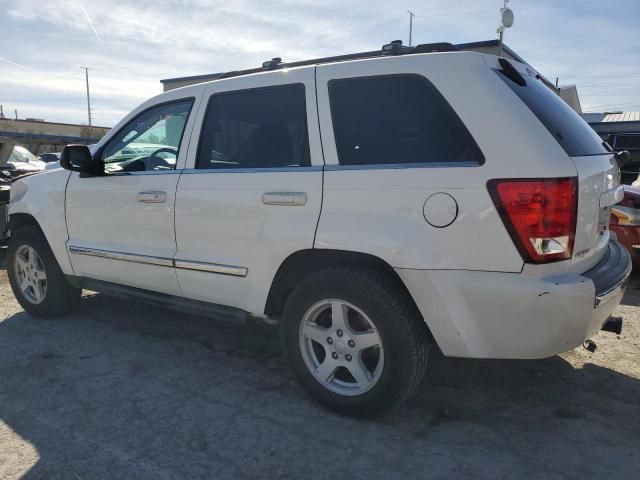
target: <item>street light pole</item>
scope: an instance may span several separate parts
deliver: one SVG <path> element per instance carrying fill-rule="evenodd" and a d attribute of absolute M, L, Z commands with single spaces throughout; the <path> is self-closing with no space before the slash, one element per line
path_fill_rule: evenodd
<path fill-rule="evenodd" d="M 85 70 L 86 89 L 87 103 L 88 123 L 90 127 L 92 124 L 90 97 L 89 82 L 88 71 L 91 70 L 87 67 L 80 67 Z"/>

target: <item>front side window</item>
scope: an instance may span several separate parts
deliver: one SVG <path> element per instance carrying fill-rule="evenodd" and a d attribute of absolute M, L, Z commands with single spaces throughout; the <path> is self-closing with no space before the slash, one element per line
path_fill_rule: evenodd
<path fill-rule="evenodd" d="M 105 172 L 109 173 L 156 170 L 168 170 L 175 169 L 181 141 L 189 114 L 193 103 L 193 98 L 175 102 L 167 103 L 150 108 L 133 119 L 113 138 L 109 142 L 102 151 L 101 158 L 105 164 Z"/>
<path fill-rule="evenodd" d="M 467 163 L 480 164 L 484 162 L 482 153 L 466 128 L 455 112 L 431 82 L 419 75 L 389 75 L 333 80 L 329 82 L 329 92 L 336 145 L 340 165 L 366 165 L 448 163 L 456 164 Z"/>
<path fill-rule="evenodd" d="M 203 169 L 258 168 L 298 167 L 310 166 L 307 126 L 305 90 L 303 84 L 297 84 L 273 87 L 261 88 L 212 95 L 203 125 L 196 168 Z"/>

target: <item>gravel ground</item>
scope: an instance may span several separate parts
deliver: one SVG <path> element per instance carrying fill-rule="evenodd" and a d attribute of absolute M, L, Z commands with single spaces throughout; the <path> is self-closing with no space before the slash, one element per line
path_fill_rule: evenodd
<path fill-rule="evenodd" d="M 537 479 L 576 478 L 640 479 L 640 277 L 633 279 L 623 303 L 615 314 L 625 319 L 622 336 L 602 332 L 594 338 L 600 348 L 592 354 L 582 348 L 542 361 L 487 361 L 452 359 L 435 356 L 423 385 L 411 401 L 395 414 L 372 422 L 338 417 L 316 406 L 294 382 L 279 351 L 277 330 L 266 326 L 231 326 L 99 295 L 86 296 L 76 314 L 59 320 L 38 320 L 26 315 L 15 302 L 3 270 L 0 274 L 0 479 L 85 479 L 306 478 L 475 478 L 518 478 Z"/>

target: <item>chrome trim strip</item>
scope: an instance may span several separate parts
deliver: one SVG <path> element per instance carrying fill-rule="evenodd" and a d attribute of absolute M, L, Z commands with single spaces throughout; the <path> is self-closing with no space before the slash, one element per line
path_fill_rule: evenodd
<path fill-rule="evenodd" d="M 75 246 L 68 246 L 69 252 L 76 254 L 129 262 L 139 263 L 190 270 L 242 277 L 246 277 L 248 273 L 248 269 L 244 267 L 202 262 L 182 260 L 176 260 L 168 258 L 150 256 L 133 254 L 97 249 L 93 249 Z"/>
<path fill-rule="evenodd" d="M 244 267 L 226 265 L 182 260 L 175 260 L 174 263 L 176 268 L 199 271 L 233 276 L 246 277 L 248 273 L 248 269 Z"/>
<path fill-rule="evenodd" d="M 150 256 L 126 253 L 95 249 L 73 246 L 69 246 L 69 252 L 75 254 L 105 258 L 114 260 L 125 261 L 161 266 L 170 267 L 174 266 L 173 260 L 168 258 Z"/>

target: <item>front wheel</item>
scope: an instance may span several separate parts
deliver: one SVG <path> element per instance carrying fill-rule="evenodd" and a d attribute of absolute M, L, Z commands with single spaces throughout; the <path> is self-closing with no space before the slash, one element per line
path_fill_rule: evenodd
<path fill-rule="evenodd" d="M 303 281 L 291 294 L 285 306 L 282 329 L 284 349 L 295 375 L 309 393 L 321 403 L 339 413 L 357 416 L 372 416 L 391 410 L 407 398 L 421 381 L 426 368 L 428 339 L 426 326 L 404 290 L 389 276 L 375 270 L 356 267 L 344 267 L 324 270 L 313 274 Z"/>
<path fill-rule="evenodd" d="M 7 271 L 11 287 L 16 298 L 25 311 L 37 317 L 53 317 L 70 311 L 79 301 L 81 294 L 81 290 L 70 285 L 64 276 L 42 232 L 36 227 L 24 227 L 13 233 L 10 239 L 7 254 Z"/>

